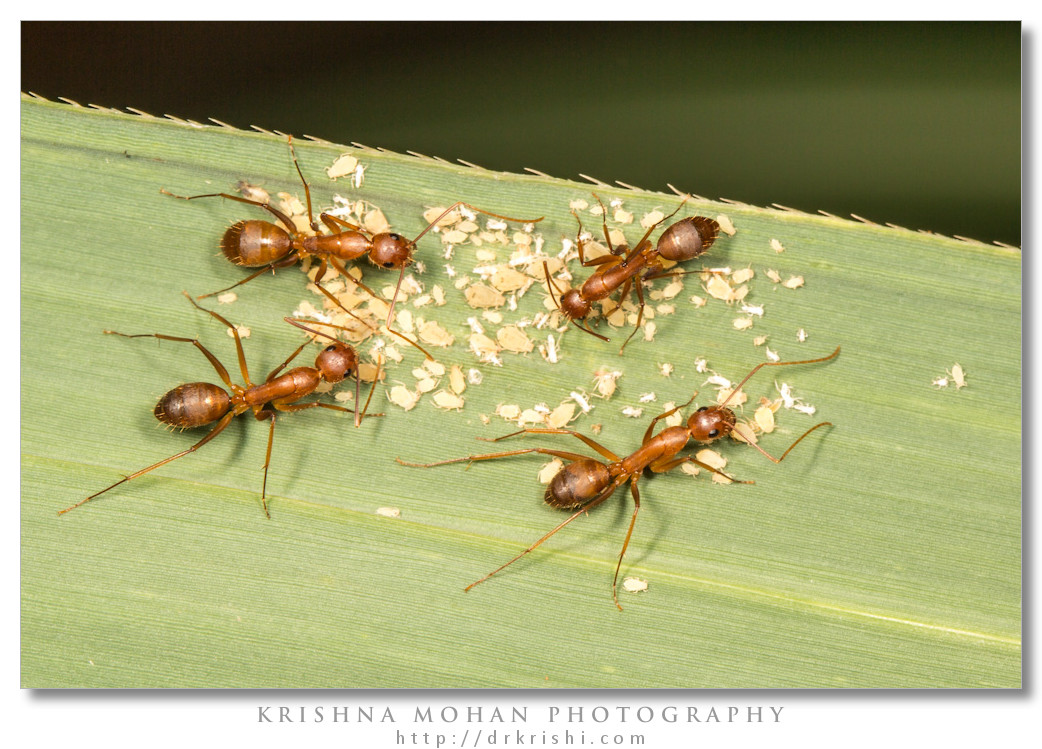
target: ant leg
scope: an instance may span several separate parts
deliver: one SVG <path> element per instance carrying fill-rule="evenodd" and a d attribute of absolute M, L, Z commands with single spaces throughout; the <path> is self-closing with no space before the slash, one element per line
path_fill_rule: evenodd
<path fill-rule="evenodd" d="M 266 486 L 273 443 L 273 438 L 276 419 L 275 414 L 271 413 L 268 418 L 270 425 L 265 461 L 263 468 L 262 495 L 262 507 L 267 518 L 271 519 L 270 514 L 266 500 Z"/>
<path fill-rule="evenodd" d="M 578 321 L 572 318 L 571 322 L 577 327 L 585 332 L 590 334 L 606 342 L 610 342 L 610 338 L 607 337 L 594 331 L 586 325 L 582 324 Z M 586 323 L 587 322 L 584 318 L 583 322 Z"/>
<path fill-rule="evenodd" d="M 219 197 L 256 206 L 268 211 L 276 217 L 287 229 L 292 234 L 296 234 L 296 228 L 290 218 L 280 211 L 269 204 L 225 193 L 218 193 L 189 196 L 183 196 L 175 194 L 161 188 L 160 193 L 176 198 L 186 200 L 191 200 L 203 198 Z"/>
<path fill-rule="evenodd" d="M 166 340 L 191 343 L 199 349 L 210 362 L 220 377 L 230 389 L 234 388 L 227 371 L 221 362 L 196 339 L 172 336 L 161 334 L 126 334 L 115 331 L 105 330 L 102 333 L 116 335 L 129 338 L 150 337 Z"/>
<path fill-rule="evenodd" d="M 609 450 L 592 439 L 576 431 L 565 429 L 543 428 L 527 428 L 499 437 L 491 439 L 479 438 L 485 441 L 495 442 L 509 438 L 521 434 L 569 434 L 579 439 L 607 459 L 616 462 L 622 459 Z"/>
<path fill-rule="evenodd" d="M 372 234 L 362 227 L 346 221 L 327 213 L 320 214 L 320 219 L 325 225 L 329 231 L 335 234 L 345 230 L 358 232 L 364 234 Z"/>
<path fill-rule="evenodd" d="M 315 283 L 315 287 L 346 314 L 375 333 L 379 331 L 376 328 L 349 310 L 330 292 L 319 284 Z M 313 321 L 314 323 L 328 325 L 332 327 L 346 331 L 347 329 L 342 326 L 337 325 L 320 321 Z M 302 327 L 289 318 L 284 318 L 289 323 Z"/>
<path fill-rule="evenodd" d="M 691 404 L 697 396 L 697 392 L 688 401 L 654 417 L 651 422 L 643 438 L 642 444 L 646 444 L 651 438 L 653 430 L 658 421 L 668 417 Z"/>
<path fill-rule="evenodd" d="M 268 374 L 264 381 L 266 383 L 271 381 L 295 358 L 300 354 L 310 341 L 306 340 L 282 363 Z M 288 320 L 286 317 L 284 320 Z"/>
<path fill-rule="evenodd" d="M 328 269 L 328 265 L 327 258 L 319 256 L 319 266 L 316 273 L 314 283 L 317 285 L 321 283 Z"/>
<path fill-rule="evenodd" d="M 625 245 L 621 245 L 617 248 L 612 245 L 609 231 L 606 224 L 606 220 L 607 210 L 600 198 L 594 193 L 592 193 L 600 205 L 602 210 L 602 229 L 612 258 L 623 265 L 627 265 L 635 257 L 643 252 L 647 238 L 653 230 L 654 226 L 650 228 L 641 240 L 633 249 L 624 253 Z"/>
<path fill-rule="evenodd" d="M 617 595 L 617 581 L 621 567 L 621 564 L 629 544 L 635 524 L 640 508 L 640 500 L 639 491 L 637 487 L 637 482 L 639 478 L 639 473 L 631 478 L 631 493 L 633 497 L 635 505 L 629 526 L 620 555 L 618 560 L 612 585 L 612 592 L 613 600 L 618 610 L 622 611 L 623 609 L 619 603 Z"/>
<path fill-rule="evenodd" d="M 602 228 L 609 250 L 612 255 L 617 257 L 622 254 L 622 245 L 617 252 L 611 241 L 609 231 L 606 224 L 607 209 L 604 205 L 600 198 L 596 193 L 592 193 L 597 200 L 602 210 Z M 646 233 L 633 249 L 627 252 L 622 262 L 624 264 L 628 262 L 643 249 L 644 244 L 657 224 L 649 228 Z"/>
<path fill-rule="evenodd" d="M 599 197 L 596 193 L 592 193 L 597 200 L 602 210 L 602 231 L 609 249 L 609 252 L 613 255 L 621 254 L 622 253 L 617 253 L 615 248 L 612 244 L 609 232 L 606 223 L 607 209 Z"/>
<path fill-rule="evenodd" d="M 535 549 L 571 522 L 603 502 L 611 496 L 618 487 L 614 482 L 599 495 L 581 508 L 576 511 L 533 544 L 509 561 L 463 589 L 467 592 L 520 559 Z"/>
<path fill-rule="evenodd" d="M 86 503 L 120 485 L 148 473 L 153 470 L 195 451 L 218 435 L 228 424 L 237 413 L 233 410 L 225 414 L 209 433 L 193 446 L 181 452 L 123 478 L 106 488 L 69 507 L 59 511 L 57 515 L 61 515 Z"/>
<path fill-rule="evenodd" d="M 664 473 L 669 471 L 684 463 L 692 463 L 711 472 L 727 478 L 731 483 L 744 484 L 755 484 L 755 481 L 749 480 L 739 480 L 691 456 L 684 457 L 662 462 L 654 462 L 648 466 L 654 473 Z"/>
<path fill-rule="evenodd" d="M 308 212 L 309 224 L 313 231 L 318 231 L 318 226 L 314 219 L 312 209 L 312 202 L 308 183 L 303 174 L 298 162 L 292 140 L 292 136 L 287 136 L 292 160 L 304 187 Z"/>
<path fill-rule="evenodd" d="M 367 412 L 375 389 L 380 380 L 383 358 L 382 354 L 377 357 L 377 370 L 368 395 L 365 405 L 359 414 L 356 410 L 355 421 L 355 428 L 359 427 Z M 360 372 L 356 370 L 355 375 L 356 382 L 355 397 L 356 406 L 360 399 L 359 391 L 361 381 Z"/>
<path fill-rule="evenodd" d="M 401 465 L 412 467 L 432 467 L 454 463 L 490 460 L 524 454 L 536 453 L 548 455 L 570 461 L 589 460 L 588 456 L 569 452 L 544 448 L 528 448 L 512 451 L 478 455 L 472 455 L 430 463 L 416 463 L 404 461 L 400 458 L 394 459 Z"/>
<path fill-rule="evenodd" d="M 345 265 L 337 258 L 333 256 L 329 256 L 328 261 L 348 281 L 361 288 L 379 301 L 380 297 L 373 290 L 359 280 L 349 275 Z"/>
<path fill-rule="evenodd" d="M 260 420 L 267 418 L 270 423 L 269 434 L 264 467 L 262 490 L 262 506 L 267 518 L 271 518 L 266 499 L 266 486 L 272 450 L 274 430 L 276 421 L 276 413 L 267 409 L 258 409 L 254 415 Z M 353 413 L 350 409 L 318 402 L 303 404 L 288 404 L 273 402 L 272 406 L 279 411 L 290 412 L 303 410 L 314 407 L 320 407 Z M 374 416 L 383 414 L 373 414 Z"/>
<path fill-rule="evenodd" d="M 317 407 L 352 414 L 357 413 L 352 409 L 322 402 L 296 403 L 277 403 L 273 402 L 272 405 L 280 411 L 287 412 L 295 412 Z M 382 413 L 368 414 L 374 417 L 385 415 Z"/>
<path fill-rule="evenodd" d="M 200 310 L 209 314 L 223 324 L 232 332 L 235 342 L 240 369 L 247 389 L 252 386 L 250 379 L 240 336 L 236 327 L 218 313 L 198 305 L 196 301 L 186 292 L 183 292 L 184 295 L 193 306 Z"/>
<path fill-rule="evenodd" d="M 580 262 L 585 267 L 589 267 L 599 265 L 606 263 L 619 262 L 619 257 L 615 255 L 608 236 L 605 235 L 609 246 L 610 254 L 601 256 L 587 260 L 584 254 L 584 247 L 585 243 L 582 239 L 583 228 L 581 220 L 573 209 L 572 214 L 577 220 L 579 227 L 575 240 Z"/>
<path fill-rule="evenodd" d="M 290 266 L 298 262 L 302 258 L 298 251 L 291 252 L 291 254 L 280 260 L 262 267 L 241 280 L 230 286 L 213 292 L 198 296 L 197 299 L 202 299 L 212 297 L 226 292 L 251 281 L 264 274 L 269 272 L 274 273 L 276 269 Z"/>
<path fill-rule="evenodd" d="M 645 305 L 645 301 L 643 291 L 643 282 L 638 278 L 634 284 L 638 299 L 639 306 L 638 317 L 633 330 L 621 347 L 619 353 L 622 354 L 626 346 L 640 328 L 642 324 Z M 620 299 L 620 305 L 625 296 L 625 294 Z M 632 279 L 627 279 L 627 286 Z M 626 293 L 628 293 L 628 289 L 625 289 Z"/>
<path fill-rule="evenodd" d="M 600 198 L 594 193 L 592 193 L 600 205 L 602 210 L 602 229 L 611 255 L 619 262 L 623 265 L 626 265 L 643 252 L 648 238 L 659 222 L 650 227 L 642 239 L 635 245 L 633 249 L 623 253 L 625 245 L 621 245 L 616 249 L 612 244 L 606 222 L 607 210 Z M 623 257 L 619 259 L 620 254 Z"/>
<path fill-rule="evenodd" d="M 580 258 L 581 264 L 585 267 L 599 266 L 606 264 L 616 265 L 624 261 L 615 255 L 604 255 L 586 260 L 580 250 Z M 598 268 L 598 272 L 603 274 L 606 268 Z"/>
<path fill-rule="evenodd" d="M 655 280 L 660 278 L 677 277 L 685 275 L 706 273 L 715 274 L 723 274 L 724 270 L 718 270 L 707 268 L 702 268 L 691 270 L 676 270 L 675 268 L 665 269 L 660 266 L 658 271 L 654 272 L 650 272 L 643 277 L 645 281 Z"/>

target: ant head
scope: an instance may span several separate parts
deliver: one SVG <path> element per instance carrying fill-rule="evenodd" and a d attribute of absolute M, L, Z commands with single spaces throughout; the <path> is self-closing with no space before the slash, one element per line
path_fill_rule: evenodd
<path fill-rule="evenodd" d="M 369 254 L 369 258 L 372 263 L 386 269 L 401 269 L 410 264 L 415 246 L 414 242 L 396 233 L 381 233 L 374 236 L 372 242 L 372 248 Z"/>
<path fill-rule="evenodd" d="M 692 439 L 705 443 L 713 442 L 731 433 L 736 423 L 736 417 L 732 410 L 723 406 L 699 407 L 689 418 L 687 426 Z"/>
<path fill-rule="evenodd" d="M 339 341 L 335 341 L 323 349 L 316 358 L 315 366 L 319 370 L 321 378 L 333 384 L 341 382 L 348 375 L 357 371 L 358 362 L 356 353 L 353 348 Z"/>
<path fill-rule="evenodd" d="M 660 237 L 657 244 L 657 251 L 663 257 L 674 262 L 683 262 L 697 257 L 705 253 L 715 241 L 720 229 L 719 224 L 713 219 L 701 216 L 686 218 L 676 222 L 667 228 Z"/>
<path fill-rule="evenodd" d="M 560 298 L 560 309 L 569 319 L 573 319 L 585 318 L 591 310 L 592 306 L 589 301 L 583 298 L 577 289 L 569 289 L 562 294 Z"/>

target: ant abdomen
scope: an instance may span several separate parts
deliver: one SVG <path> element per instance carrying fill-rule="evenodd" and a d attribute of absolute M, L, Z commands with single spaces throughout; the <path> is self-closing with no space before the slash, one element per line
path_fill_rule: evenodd
<path fill-rule="evenodd" d="M 292 237 L 283 228 L 266 221 L 254 220 L 236 222 L 226 230 L 221 242 L 221 250 L 228 260 L 238 265 L 246 267 L 259 267 L 268 265 L 285 257 L 292 249 Z"/>
<path fill-rule="evenodd" d="M 562 468 L 553 478 L 548 486 L 544 496 L 544 501 L 553 507 L 561 509 L 574 509 L 586 504 L 603 492 L 612 482 L 612 477 L 607 466 L 597 460 L 585 459 L 573 462 Z"/>
<path fill-rule="evenodd" d="M 216 420 L 226 413 L 231 406 L 231 398 L 225 390 L 213 384 L 201 382 L 180 385 L 166 393 L 157 404 L 154 410 L 154 415 L 159 421 L 180 428 L 191 428 L 206 425 Z"/>
<path fill-rule="evenodd" d="M 705 253 L 715 241 L 720 229 L 718 222 L 713 219 L 702 216 L 686 218 L 676 222 L 667 228 L 659 238 L 656 248 L 660 256 L 673 262 L 682 262 L 696 258 Z"/>

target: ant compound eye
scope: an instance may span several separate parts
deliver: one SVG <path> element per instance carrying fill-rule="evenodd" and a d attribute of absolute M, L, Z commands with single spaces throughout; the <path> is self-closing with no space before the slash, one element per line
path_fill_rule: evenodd
<path fill-rule="evenodd" d="M 392 241 L 397 242 L 402 240 L 402 237 L 396 233 L 392 233 L 388 235 L 388 236 Z"/>
<path fill-rule="evenodd" d="M 336 351 L 337 347 L 334 345 L 328 345 L 324 350 L 325 353 Z"/>
<path fill-rule="evenodd" d="M 719 434 L 719 430 L 717 429 L 713 429 L 708 433 L 708 437 L 713 438 L 717 437 Z"/>
<path fill-rule="evenodd" d="M 383 267 L 388 268 L 392 268 L 394 265 L 393 261 L 388 261 L 383 263 Z"/>
<path fill-rule="evenodd" d="M 699 407 L 696 412 L 697 413 L 703 412 L 707 410 L 707 407 L 703 406 L 704 407 Z"/>

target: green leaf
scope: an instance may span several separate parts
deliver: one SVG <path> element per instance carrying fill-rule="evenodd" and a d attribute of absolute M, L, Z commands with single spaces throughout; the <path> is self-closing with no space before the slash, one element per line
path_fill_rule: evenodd
<path fill-rule="evenodd" d="M 620 329 L 608 345 L 573 328 L 561 334 L 560 363 L 504 352 L 502 368 L 479 363 L 465 346 L 472 310 L 447 275 L 435 234 L 420 240 L 424 284 L 445 287 L 446 306 L 412 311 L 440 321 L 458 340 L 437 359 L 482 371 L 461 412 L 442 412 L 427 397 L 406 413 L 377 393 L 374 408 L 387 414 L 354 428 L 350 418 L 318 408 L 278 420 L 268 484 L 272 520 L 265 519 L 258 502 L 268 427 L 244 415 L 211 444 L 60 517 L 55 513 L 128 474 L 191 446 L 204 432 L 166 433 L 150 412 L 161 393 L 184 381 L 216 379 L 211 366 L 188 344 L 103 336 L 101 330 L 197 337 L 236 372 L 233 343 L 215 321 L 188 305 L 179 291 L 211 292 L 243 277 L 215 251 L 225 226 L 263 212 L 228 200 L 178 201 L 159 194 L 231 191 L 240 178 L 276 191 L 301 192 L 283 137 L 26 99 L 22 103 L 21 411 L 22 685 L 34 687 L 106 686 L 899 687 L 1017 687 L 1020 682 L 1020 253 L 1016 250 L 828 217 L 693 199 L 682 215 L 729 215 L 738 234 L 717 240 L 708 263 L 755 269 L 747 302 L 765 307 L 748 332 L 732 327 L 739 310 L 713 298 L 698 308 L 688 298 L 706 295 L 692 274 L 671 315 L 658 312 L 655 341 L 638 336 L 619 357 Z M 592 394 L 595 370 L 622 371 L 617 392 L 571 425 L 622 455 L 633 451 L 662 403 L 713 398 L 696 359 L 736 382 L 765 357 L 758 334 L 785 360 L 813 358 L 843 347 L 832 363 L 763 370 L 749 382 L 746 414 L 781 381 L 818 409 L 814 418 L 785 409 L 761 444 L 776 455 L 814 422 L 829 420 L 778 466 L 739 442 L 716 445 L 734 475 L 757 483 L 725 486 L 677 470 L 641 480 L 642 509 L 621 572 L 650 582 L 644 594 L 620 594 L 625 611 L 613 607 L 609 587 L 633 505 L 626 490 L 472 592 L 462 589 L 521 551 L 566 516 L 543 505 L 539 455 L 428 469 L 400 467 L 394 457 L 422 462 L 535 445 L 588 454 L 588 447 L 566 436 L 532 435 L 492 446 L 473 438 L 501 436 L 515 428 L 493 414 L 498 404 L 555 406 L 579 389 Z M 547 217 L 535 229 L 552 255 L 576 230 L 568 202 L 591 198 L 589 186 L 540 176 L 501 174 L 424 158 L 298 141 L 297 150 L 318 207 L 330 206 L 335 192 L 365 199 L 383 210 L 397 231 L 413 237 L 423 228 L 422 210 L 461 200 L 504 215 Z M 253 331 L 244 344 L 255 378 L 279 364 L 302 338 L 280 320 L 311 295 L 297 269 L 245 285 L 223 315 Z M 620 198 L 634 214 L 677 207 L 677 197 L 598 185 L 603 200 Z M 368 167 L 361 189 L 328 181 L 322 170 L 348 149 Z M 402 345 L 405 360 L 387 375 L 411 386 L 422 356 Z M 536 314 L 546 295 L 535 285 L 505 320 Z M 966 388 L 931 384 L 957 362 L 966 372 Z M 802 289 L 786 289 L 766 278 L 766 269 L 806 278 Z M 451 261 L 462 275 L 477 263 L 466 244 Z M 391 284 L 396 277 L 367 266 L 366 279 Z M 644 407 L 641 419 L 623 417 L 623 406 Z M 397 519 L 376 515 L 381 506 L 401 509 Z M 631 245 L 642 230 L 622 227 Z"/>

